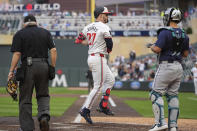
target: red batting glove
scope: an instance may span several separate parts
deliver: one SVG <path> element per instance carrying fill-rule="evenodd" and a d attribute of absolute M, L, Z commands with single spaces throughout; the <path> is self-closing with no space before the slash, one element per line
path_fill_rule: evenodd
<path fill-rule="evenodd" d="M 76 39 L 74 43 L 77 44 L 81 44 L 82 40 Z"/>

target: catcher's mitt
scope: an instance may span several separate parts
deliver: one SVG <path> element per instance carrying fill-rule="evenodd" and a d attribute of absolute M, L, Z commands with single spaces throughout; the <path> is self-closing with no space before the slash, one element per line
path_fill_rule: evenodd
<path fill-rule="evenodd" d="M 14 101 L 17 101 L 17 94 L 18 84 L 15 78 L 16 77 L 13 77 L 8 81 L 6 89 L 9 94 L 10 94 Z"/>
<path fill-rule="evenodd" d="M 147 46 L 145 47 L 149 48 L 154 44 L 149 43 L 145 45 Z"/>

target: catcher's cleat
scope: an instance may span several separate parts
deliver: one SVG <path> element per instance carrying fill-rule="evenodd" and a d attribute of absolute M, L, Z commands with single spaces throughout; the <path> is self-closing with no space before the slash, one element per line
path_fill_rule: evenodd
<path fill-rule="evenodd" d="M 177 128 L 175 127 L 171 128 L 170 127 L 170 131 L 177 131 Z"/>
<path fill-rule="evenodd" d="M 105 108 L 104 108 L 100 106 L 97 108 L 98 113 L 99 112 L 101 112 L 107 115 L 109 115 L 113 116 L 114 114 L 115 113 L 111 111 L 109 107 Z"/>
<path fill-rule="evenodd" d="M 148 131 L 162 131 L 168 129 L 168 126 L 166 125 L 162 125 L 157 124 L 153 125 L 153 127 Z"/>
<path fill-rule="evenodd" d="M 86 108 L 84 108 L 79 112 L 80 114 L 89 124 L 93 124 L 93 123 L 90 116 L 90 110 Z"/>
<path fill-rule="evenodd" d="M 46 117 L 42 117 L 40 121 L 40 130 L 43 131 L 49 131 L 49 127 L 48 118 Z"/>

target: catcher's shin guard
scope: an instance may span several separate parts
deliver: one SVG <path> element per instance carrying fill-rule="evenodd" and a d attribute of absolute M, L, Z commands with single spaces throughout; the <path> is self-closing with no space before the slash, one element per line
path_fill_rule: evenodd
<path fill-rule="evenodd" d="M 159 126 L 166 125 L 166 123 L 164 117 L 164 102 L 162 98 L 162 95 L 157 92 L 153 90 L 150 92 L 150 98 L 152 102 L 152 108 L 155 118 L 155 124 L 157 124 Z"/>
<path fill-rule="evenodd" d="M 166 94 L 166 98 L 168 103 L 168 125 L 170 128 L 177 127 L 177 121 L 179 114 L 179 100 L 177 95 L 173 96 Z"/>

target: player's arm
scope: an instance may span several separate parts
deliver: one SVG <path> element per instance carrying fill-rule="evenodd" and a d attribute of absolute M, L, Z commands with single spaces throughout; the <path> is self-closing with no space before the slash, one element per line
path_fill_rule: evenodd
<path fill-rule="evenodd" d="M 150 47 L 153 52 L 159 54 L 161 52 L 161 48 L 157 47 L 159 46 L 153 45 Z"/>
<path fill-rule="evenodd" d="M 187 57 L 189 53 L 188 49 L 187 51 L 186 49 L 183 53 L 183 57 Z"/>
<path fill-rule="evenodd" d="M 105 40 L 107 48 L 107 52 L 110 53 L 111 52 L 113 47 L 113 43 L 112 38 L 105 38 Z"/>
<path fill-rule="evenodd" d="M 182 54 L 183 57 L 187 57 L 189 53 L 189 37 L 187 35 L 186 38 L 183 42 L 184 46 L 183 50 L 184 48 L 184 50 Z"/>
<path fill-rule="evenodd" d="M 19 52 L 14 52 L 13 55 L 10 68 L 8 76 L 8 81 L 13 77 L 15 68 L 16 68 L 19 60 L 21 56 L 21 53 Z"/>
<path fill-rule="evenodd" d="M 155 44 L 151 45 L 149 48 L 155 53 L 159 54 L 161 52 L 165 45 L 166 41 L 166 36 L 165 31 L 161 31 L 159 35 L 158 34 L 158 39 Z"/>
<path fill-rule="evenodd" d="M 16 33 L 13 38 L 11 49 L 11 52 L 13 52 L 13 54 L 10 68 L 8 76 L 8 80 L 9 80 L 13 77 L 14 73 L 14 71 L 16 68 L 21 56 L 22 44 L 20 33 Z"/>
<path fill-rule="evenodd" d="M 50 49 L 51 60 L 51 64 L 54 68 L 56 64 L 57 54 L 56 48 L 52 48 L 53 49 Z"/>
<path fill-rule="evenodd" d="M 107 48 L 107 52 L 110 53 L 112 51 L 113 45 L 112 36 L 110 30 L 111 29 L 107 26 L 104 30 L 103 35 L 104 33 L 104 39 L 106 43 Z"/>
<path fill-rule="evenodd" d="M 88 43 L 84 34 L 81 32 L 78 36 L 75 41 L 76 44 L 79 44 L 88 45 Z"/>
<path fill-rule="evenodd" d="M 50 33 L 49 31 L 48 33 L 48 41 L 47 42 L 50 53 L 51 59 L 51 64 L 54 68 L 56 66 L 57 52 L 54 40 L 53 39 L 51 34 Z"/>

